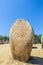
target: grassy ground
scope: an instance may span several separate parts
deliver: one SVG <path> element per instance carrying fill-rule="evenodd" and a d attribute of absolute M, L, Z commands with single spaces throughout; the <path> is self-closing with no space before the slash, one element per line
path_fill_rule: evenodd
<path fill-rule="evenodd" d="M 32 50 L 30 59 L 29 63 L 32 64 L 39 64 L 43 65 L 43 49 L 41 48 L 41 44 L 34 44 Z M 11 55 L 10 46 L 9 44 L 2 44 L 4 45 L 0 45 L 0 64 L 4 63 Z M 36 60 L 37 60 L 37 61 L 36 62 Z"/>

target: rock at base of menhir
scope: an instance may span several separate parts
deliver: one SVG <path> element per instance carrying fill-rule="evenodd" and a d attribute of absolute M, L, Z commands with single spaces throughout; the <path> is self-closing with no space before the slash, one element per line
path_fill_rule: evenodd
<path fill-rule="evenodd" d="M 18 19 L 20 20 L 16 20 L 16 21 L 12 26 L 10 30 L 10 45 L 13 58 L 17 60 L 24 61 L 28 61 L 28 59 L 29 59 L 32 48 L 32 47 L 34 40 L 34 35 L 33 30 L 31 26 L 28 21 L 27 21 L 23 19 Z"/>

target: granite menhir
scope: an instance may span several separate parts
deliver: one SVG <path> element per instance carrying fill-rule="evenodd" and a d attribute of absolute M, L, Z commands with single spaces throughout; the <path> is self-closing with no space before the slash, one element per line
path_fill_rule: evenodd
<path fill-rule="evenodd" d="M 32 46 L 34 42 L 34 34 L 33 29 L 29 22 L 23 19 L 19 19 L 15 21 L 10 30 L 10 44 L 12 56 L 14 59 L 22 61 L 28 61 L 28 59 L 29 59 L 32 48 Z"/>

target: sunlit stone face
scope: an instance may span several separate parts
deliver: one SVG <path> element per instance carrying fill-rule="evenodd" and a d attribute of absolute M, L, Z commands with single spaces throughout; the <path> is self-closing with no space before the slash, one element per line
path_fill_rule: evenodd
<path fill-rule="evenodd" d="M 43 34 L 41 37 L 41 42 L 43 42 Z"/>
<path fill-rule="evenodd" d="M 22 19 L 21 20 L 17 20 L 12 26 L 10 32 L 10 42 L 11 50 L 13 58 L 19 60 L 23 61 L 27 61 L 29 58 L 31 51 L 34 39 L 34 35 L 33 30 L 31 26 L 28 21 L 26 21 Z"/>

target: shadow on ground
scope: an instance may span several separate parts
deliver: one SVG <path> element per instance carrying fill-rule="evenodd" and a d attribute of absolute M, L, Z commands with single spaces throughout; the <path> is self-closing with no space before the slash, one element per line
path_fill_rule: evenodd
<path fill-rule="evenodd" d="M 28 62 L 29 63 L 34 64 L 32 65 L 36 64 L 39 65 L 43 65 L 43 58 L 31 56 Z"/>
<path fill-rule="evenodd" d="M 37 47 L 32 47 L 32 49 L 37 49 Z"/>

